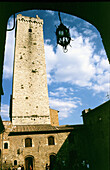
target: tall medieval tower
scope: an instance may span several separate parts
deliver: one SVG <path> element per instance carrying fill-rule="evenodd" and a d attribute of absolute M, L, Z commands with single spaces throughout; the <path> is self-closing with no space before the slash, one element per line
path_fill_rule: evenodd
<path fill-rule="evenodd" d="M 45 55 L 44 51 L 43 32 L 43 20 L 41 20 L 37 15 L 36 18 L 26 17 L 25 17 L 20 14 L 17 17 L 16 41 L 15 48 L 14 67 L 13 82 L 12 103 L 12 121 L 13 125 L 23 125 L 50 124 L 49 100 L 48 97 L 47 81 L 46 72 Z"/>

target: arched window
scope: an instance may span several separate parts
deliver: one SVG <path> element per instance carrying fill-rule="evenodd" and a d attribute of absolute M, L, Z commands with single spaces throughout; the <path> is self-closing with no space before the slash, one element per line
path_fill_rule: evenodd
<path fill-rule="evenodd" d="M 6 141 L 4 144 L 4 149 L 8 149 L 8 143 Z"/>
<path fill-rule="evenodd" d="M 14 165 L 17 165 L 17 160 L 14 160 Z"/>
<path fill-rule="evenodd" d="M 55 137 L 52 136 L 48 137 L 48 145 L 55 145 L 54 138 Z"/>
<path fill-rule="evenodd" d="M 32 139 L 30 138 L 26 138 L 25 141 L 25 147 L 32 147 Z"/>

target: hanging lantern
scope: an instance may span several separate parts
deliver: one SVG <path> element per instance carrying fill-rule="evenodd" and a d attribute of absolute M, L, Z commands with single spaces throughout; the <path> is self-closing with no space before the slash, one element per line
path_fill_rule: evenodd
<path fill-rule="evenodd" d="M 61 45 L 63 47 L 64 51 L 65 52 L 69 51 L 67 49 L 67 45 L 69 45 L 71 40 L 70 33 L 69 32 L 69 28 L 68 28 L 64 25 L 63 24 L 61 20 L 60 13 L 57 14 L 59 14 L 60 24 L 56 30 L 57 44 Z"/>

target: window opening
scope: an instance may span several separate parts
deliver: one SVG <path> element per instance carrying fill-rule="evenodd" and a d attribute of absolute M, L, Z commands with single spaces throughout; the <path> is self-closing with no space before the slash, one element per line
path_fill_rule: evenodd
<path fill-rule="evenodd" d="M 14 160 L 14 165 L 17 165 L 17 160 Z"/>
<path fill-rule="evenodd" d="M 32 32 L 32 29 L 30 27 L 29 32 Z"/>
<path fill-rule="evenodd" d="M 52 136 L 48 137 L 48 145 L 55 145 L 54 138 L 55 137 Z"/>
<path fill-rule="evenodd" d="M 26 138 L 25 141 L 25 147 L 32 147 L 32 139 L 30 138 Z"/>
<path fill-rule="evenodd" d="M 8 149 L 8 143 L 6 143 L 8 142 L 4 143 L 4 149 Z"/>

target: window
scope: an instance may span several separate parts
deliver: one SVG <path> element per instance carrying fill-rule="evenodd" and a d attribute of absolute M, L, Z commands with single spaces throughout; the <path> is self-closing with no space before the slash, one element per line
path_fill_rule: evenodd
<path fill-rule="evenodd" d="M 30 27 L 29 32 L 32 32 L 32 29 Z"/>
<path fill-rule="evenodd" d="M 32 139 L 30 138 L 26 138 L 25 141 L 25 147 L 32 147 Z"/>
<path fill-rule="evenodd" d="M 48 137 L 48 145 L 55 145 L 54 138 L 55 137 L 52 136 Z"/>
<path fill-rule="evenodd" d="M 14 165 L 17 165 L 17 160 L 14 160 Z"/>
<path fill-rule="evenodd" d="M 8 143 L 6 141 L 4 144 L 4 149 L 8 149 Z"/>

